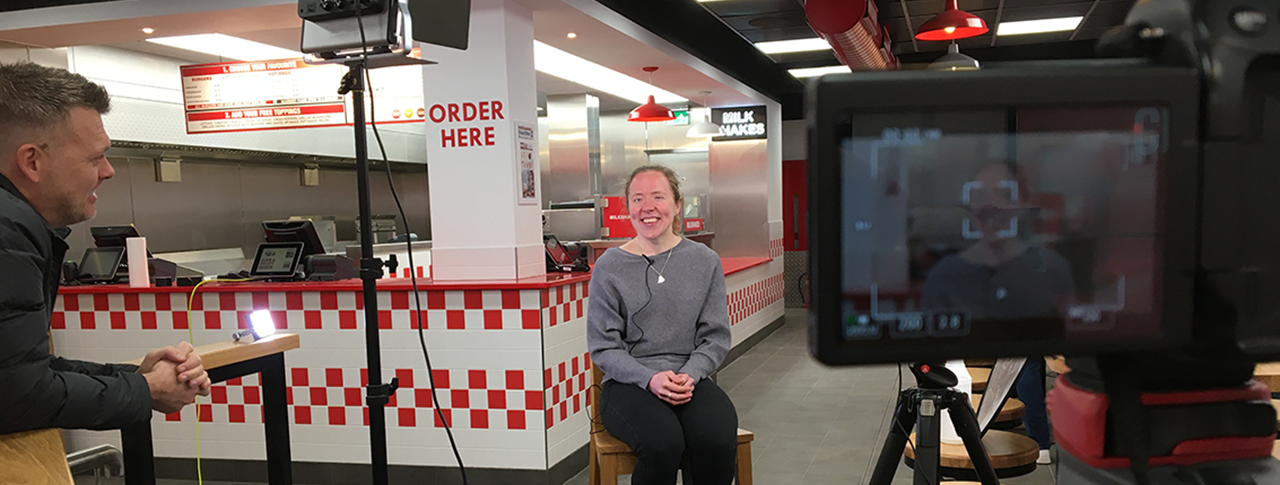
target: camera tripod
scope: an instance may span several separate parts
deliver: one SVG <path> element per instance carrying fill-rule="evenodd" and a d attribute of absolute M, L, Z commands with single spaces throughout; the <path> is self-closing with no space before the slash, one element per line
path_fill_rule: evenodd
<path fill-rule="evenodd" d="M 958 381 L 954 373 L 940 364 L 914 363 L 908 366 L 918 382 L 916 387 L 900 391 L 897 410 L 869 483 L 873 485 L 890 485 L 902 456 L 912 427 L 919 428 L 914 446 L 915 459 L 913 484 L 918 485 L 935 485 L 939 483 L 938 473 L 940 458 L 941 421 L 939 413 L 942 409 L 950 409 L 950 417 L 958 434 L 962 439 L 979 480 L 984 485 L 999 485 L 999 481 L 981 440 L 981 432 L 968 395 L 951 389 Z"/>

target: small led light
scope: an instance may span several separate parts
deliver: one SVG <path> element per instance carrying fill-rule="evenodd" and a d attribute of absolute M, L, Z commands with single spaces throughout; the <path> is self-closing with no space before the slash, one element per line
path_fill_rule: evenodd
<path fill-rule="evenodd" d="M 568 32 L 570 33 L 567 33 L 566 37 L 570 39 L 575 39 L 577 36 L 577 34 L 573 32 Z"/>
<path fill-rule="evenodd" d="M 944 30 L 947 34 L 951 34 L 955 32 L 956 28 L 954 27 L 948 27 L 944 28 Z"/>
<path fill-rule="evenodd" d="M 234 340 L 238 341 L 251 335 L 253 336 L 254 340 L 260 340 L 274 334 L 276 330 L 272 316 L 269 310 L 258 310 L 253 312 L 248 316 L 250 328 L 235 332 L 232 336 Z"/>
<path fill-rule="evenodd" d="M 141 29 L 142 32 L 146 34 L 150 34 L 154 33 L 155 29 L 148 27 L 146 27 Z"/>

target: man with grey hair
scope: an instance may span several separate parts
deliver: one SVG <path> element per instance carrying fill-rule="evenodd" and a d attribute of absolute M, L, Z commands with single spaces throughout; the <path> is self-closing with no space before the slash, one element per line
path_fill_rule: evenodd
<path fill-rule="evenodd" d="M 100 116 L 110 110 L 110 99 L 104 88 L 66 70 L 26 63 L 0 64 L 0 275 L 0 401 L 0 433 L 52 428 L 119 429 L 150 420 L 152 409 L 171 414 L 194 400 L 196 394 L 208 395 L 210 382 L 198 355 L 187 342 L 150 351 L 139 366 L 89 363 L 54 357 L 50 354 L 49 329 L 70 225 L 88 220 L 95 215 L 96 189 L 115 172 L 105 155 L 110 143 Z"/>

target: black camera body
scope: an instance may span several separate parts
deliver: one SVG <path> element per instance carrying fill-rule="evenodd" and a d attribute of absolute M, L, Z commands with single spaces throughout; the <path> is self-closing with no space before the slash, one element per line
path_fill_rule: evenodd
<path fill-rule="evenodd" d="M 1223 380 L 1237 379 L 1256 362 L 1280 358 L 1280 191 L 1275 189 L 1280 169 L 1280 28 L 1275 19 L 1280 3 L 1172 0 L 1137 3 L 1125 24 L 1100 41 L 1099 52 L 1111 60 L 1039 62 L 979 71 L 898 71 L 826 76 L 811 82 L 807 94 L 810 164 L 810 350 L 821 362 L 837 365 L 983 357 L 1136 353 L 1171 356 L 1182 366 L 1235 370 Z"/>

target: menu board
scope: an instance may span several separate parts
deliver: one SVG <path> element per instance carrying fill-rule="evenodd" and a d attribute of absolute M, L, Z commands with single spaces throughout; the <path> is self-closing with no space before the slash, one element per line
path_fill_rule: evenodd
<path fill-rule="evenodd" d="M 351 94 L 339 95 L 337 91 L 347 68 L 338 64 L 308 65 L 301 58 L 270 61 L 234 62 L 181 66 L 187 134 L 229 132 L 350 125 L 354 123 L 355 113 Z M 412 65 L 368 70 L 369 84 L 375 102 L 370 103 L 368 91 L 365 96 L 366 124 L 370 119 L 371 110 L 377 109 L 373 120 L 379 123 L 406 123 L 423 122 L 426 114 L 423 98 L 422 70 L 420 66 Z"/>
<path fill-rule="evenodd" d="M 368 94 L 365 101 L 366 121 L 370 119 L 369 114 L 372 109 L 376 109 L 376 115 L 373 119 L 378 123 L 405 123 L 424 122 L 425 114 L 422 67 L 418 65 L 403 66 L 387 67 L 369 70 L 369 90 L 375 98 L 373 103 L 370 103 Z M 353 108 L 349 106 L 348 124 L 354 123 Z M 348 96 L 348 103 L 353 98 Z"/>
<path fill-rule="evenodd" d="M 269 61 L 235 62 L 182 66 L 181 70 L 187 133 L 210 133 L 344 125 L 348 123 L 344 97 L 336 92 L 345 68 L 335 65 L 309 65 L 299 59 Z"/>

